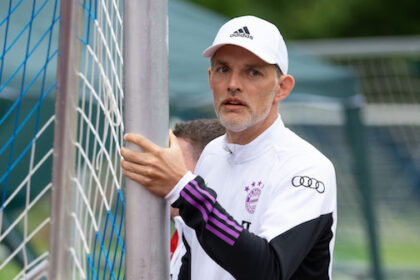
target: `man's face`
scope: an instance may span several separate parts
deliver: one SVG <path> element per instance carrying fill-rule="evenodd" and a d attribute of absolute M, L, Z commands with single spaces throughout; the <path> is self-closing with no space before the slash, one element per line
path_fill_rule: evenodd
<path fill-rule="evenodd" d="M 277 118 L 277 106 L 278 102 L 276 97 L 279 93 L 279 89 L 278 78 L 274 66 L 265 62 L 255 55 L 244 48 L 232 45 L 227 45 L 220 48 L 215 54 L 212 59 L 212 65 L 209 71 L 209 84 L 213 93 L 215 110 L 218 117 L 223 126 L 228 130 L 235 132 L 240 132 L 250 128 L 262 127 L 267 121 Z"/>

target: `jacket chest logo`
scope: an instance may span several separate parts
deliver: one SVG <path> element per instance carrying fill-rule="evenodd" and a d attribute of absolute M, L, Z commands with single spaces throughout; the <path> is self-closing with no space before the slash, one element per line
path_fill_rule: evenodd
<path fill-rule="evenodd" d="M 247 196 L 245 200 L 245 208 L 250 214 L 254 214 L 258 201 L 264 187 L 264 184 L 260 181 L 258 182 L 252 182 L 249 186 L 245 186 L 244 191 L 248 192 L 247 193 Z"/>

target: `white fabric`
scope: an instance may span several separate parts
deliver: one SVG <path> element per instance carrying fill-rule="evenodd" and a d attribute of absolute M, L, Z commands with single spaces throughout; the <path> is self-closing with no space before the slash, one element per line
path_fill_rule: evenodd
<path fill-rule="evenodd" d="M 171 260 L 170 265 L 171 279 L 178 279 L 178 276 L 180 268 L 182 264 L 182 258 L 185 253 L 186 253 L 186 249 L 183 243 L 182 237 L 183 233 L 183 228 L 186 226 L 184 222 L 180 216 L 176 216 L 175 218 L 174 216 L 174 221 L 175 227 L 178 233 L 178 240 L 176 249 L 173 254 Z"/>
<path fill-rule="evenodd" d="M 204 178 L 209 188 L 215 190 L 217 194 L 217 200 L 224 209 L 240 224 L 247 228 L 245 223 L 250 223 L 249 231 L 269 241 L 277 236 L 298 225 L 324 214 L 333 213 L 334 220 L 332 231 L 335 237 L 336 217 L 336 182 L 334 168 L 330 161 L 311 145 L 286 128 L 279 116 L 275 123 L 248 145 L 228 144 L 225 136 L 219 137 L 207 145 L 197 164 L 195 172 Z M 210 258 L 201 247 L 192 229 L 185 225 L 184 230 L 191 238 L 191 279 L 216 279 L 220 280 L 233 279 L 233 277 Z M 311 187 L 293 186 L 292 180 L 299 180 L 300 176 L 306 176 L 313 179 Z M 318 186 L 320 193 L 316 188 L 316 182 L 322 182 L 324 189 Z M 331 258 L 334 241 L 334 237 L 331 243 Z"/>
<path fill-rule="evenodd" d="M 171 204 L 177 200 L 179 198 L 180 192 L 185 185 L 196 177 L 196 176 L 189 171 L 180 179 L 180 180 L 170 192 L 165 196 L 165 199 Z"/>

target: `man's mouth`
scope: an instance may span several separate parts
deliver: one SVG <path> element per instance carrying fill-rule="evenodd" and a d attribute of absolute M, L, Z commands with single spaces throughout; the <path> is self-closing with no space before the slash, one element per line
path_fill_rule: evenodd
<path fill-rule="evenodd" d="M 238 109 L 244 107 L 242 106 L 246 106 L 245 102 L 242 101 L 238 99 L 234 98 L 229 98 L 225 100 L 221 103 L 228 109 Z"/>

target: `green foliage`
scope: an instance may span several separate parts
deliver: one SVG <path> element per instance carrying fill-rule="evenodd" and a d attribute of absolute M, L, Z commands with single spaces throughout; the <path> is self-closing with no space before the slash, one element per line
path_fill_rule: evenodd
<path fill-rule="evenodd" d="M 420 7 L 416 0 L 401 0 L 397 1 L 387 0 L 296 0 L 292 1 L 280 0 L 229 0 L 188 0 L 229 17 L 251 14 L 264 18 L 276 24 L 287 39 L 299 39 L 341 37 L 377 36 L 396 35 L 420 35 Z"/>

